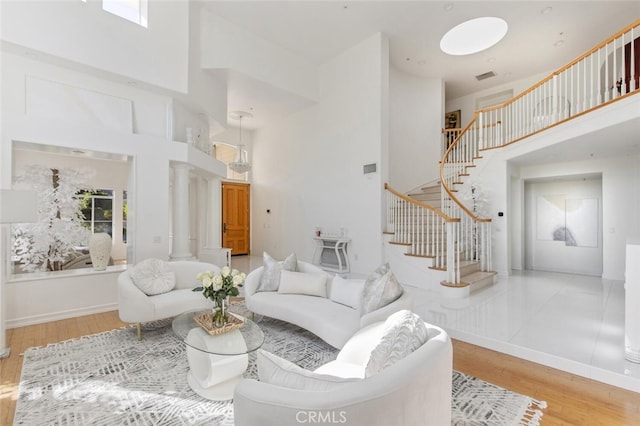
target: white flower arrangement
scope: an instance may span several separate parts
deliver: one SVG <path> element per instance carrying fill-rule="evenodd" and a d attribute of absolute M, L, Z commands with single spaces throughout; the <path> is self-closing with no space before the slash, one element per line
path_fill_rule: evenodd
<path fill-rule="evenodd" d="M 196 276 L 196 280 L 200 281 L 203 285 L 193 289 L 193 291 L 201 291 L 204 297 L 212 300 L 214 303 L 219 305 L 222 300 L 230 296 L 237 296 L 239 293 L 238 287 L 242 285 L 246 278 L 246 274 L 240 272 L 236 269 L 232 269 L 225 265 L 219 273 L 215 274 L 209 270 L 201 273 Z"/>

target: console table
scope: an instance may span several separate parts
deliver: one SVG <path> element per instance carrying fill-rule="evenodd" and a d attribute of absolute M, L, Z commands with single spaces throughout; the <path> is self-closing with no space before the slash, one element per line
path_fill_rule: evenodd
<path fill-rule="evenodd" d="M 316 248 L 314 254 L 314 262 L 326 271 L 335 272 L 340 274 L 349 272 L 350 270 L 349 259 L 347 253 L 347 246 L 350 241 L 348 238 L 333 236 L 321 236 L 312 238 L 316 241 Z"/>

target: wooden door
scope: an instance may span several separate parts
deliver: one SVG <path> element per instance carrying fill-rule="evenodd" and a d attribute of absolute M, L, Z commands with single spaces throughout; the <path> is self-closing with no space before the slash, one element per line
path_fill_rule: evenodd
<path fill-rule="evenodd" d="M 231 255 L 246 255 L 250 254 L 250 184 L 223 182 L 222 185 L 222 246 L 226 248 L 231 248 Z"/>

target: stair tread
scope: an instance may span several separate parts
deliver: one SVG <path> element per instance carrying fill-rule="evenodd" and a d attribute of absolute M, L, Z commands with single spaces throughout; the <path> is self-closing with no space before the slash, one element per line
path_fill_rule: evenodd
<path fill-rule="evenodd" d="M 494 271 L 475 271 L 475 272 L 465 275 L 460 278 L 461 281 L 472 283 L 486 278 L 498 274 Z"/>

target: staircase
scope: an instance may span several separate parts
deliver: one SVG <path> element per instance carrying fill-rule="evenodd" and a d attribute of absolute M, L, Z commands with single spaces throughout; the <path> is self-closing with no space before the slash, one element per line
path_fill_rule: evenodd
<path fill-rule="evenodd" d="M 389 213 L 393 218 L 393 225 L 389 226 L 390 231 L 385 232 L 386 257 L 398 278 L 401 282 L 428 289 L 441 291 L 453 297 L 464 297 L 477 290 L 493 284 L 496 273 L 492 271 L 482 271 L 480 262 L 465 254 L 465 250 L 454 248 L 459 247 L 459 241 L 451 241 L 446 232 L 460 222 L 456 219 L 448 218 L 440 208 L 443 202 L 442 189 L 440 183 L 433 183 L 410 192 L 407 196 L 399 197 L 394 194 L 394 190 L 387 186 L 390 196 L 389 203 L 391 207 Z M 447 279 L 447 264 L 448 254 L 452 254 L 453 263 L 458 263 L 459 281 L 454 283 Z M 449 250 L 450 245 L 455 249 Z"/>
<path fill-rule="evenodd" d="M 399 280 L 405 283 L 431 289 L 439 288 L 445 296 L 464 297 L 476 290 L 492 284 L 496 273 L 492 270 L 491 219 L 480 217 L 473 196 L 469 207 L 458 197 L 470 184 L 465 182 L 474 172 L 483 151 L 502 148 L 629 96 L 640 94 L 640 38 L 633 35 L 640 33 L 639 19 L 570 63 L 504 104 L 475 112 L 472 121 L 457 133 L 454 142 L 446 134 L 443 142 L 448 147 L 440 163 L 440 179 L 405 195 L 385 184 L 387 195 L 386 210 L 385 254 Z"/>
<path fill-rule="evenodd" d="M 429 186 L 425 186 L 421 187 L 416 190 L 410 191 L 407 195 L 413 199 L 430 205 L 436 208 L 441 208 L 441 204 L 442 192 L 441 184 L 438 182 Z"/>

